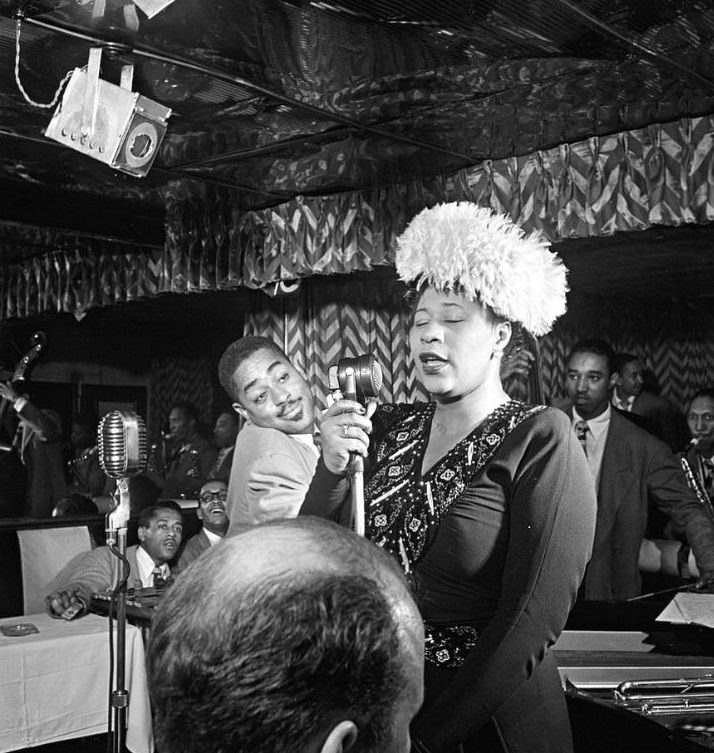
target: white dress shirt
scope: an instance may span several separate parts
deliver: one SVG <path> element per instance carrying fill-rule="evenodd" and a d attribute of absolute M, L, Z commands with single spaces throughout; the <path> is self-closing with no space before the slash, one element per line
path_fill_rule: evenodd
<path fill-rule="evenodd" d="M 291 437 L 301 442 L 312 449 L 316 457 L 320 457 L 320 451 L 315 443 L 313 434 L 292 434 Z"/>
<path fill-rule="evenodd" d="M 575 426 L 578 422 L 583 421 L 588 425 L 588 432 L 586 437 L 587 459 L 595 484 L 596 492 L 599 485 L 603 455 L 608 432 L 611 414 L 611 406 L 608 404 L 605 411 L 592 419 L 586 420 L 579 415 L 574 407 L 572 411 L 573 415 L 572 422 L 573 431 L 576 432 Z"/>
<path fill-rule="evenodd" d="M 611 401 L 613 406 L 625 412 L 632 412 L 633 404 L 635 399 L 635 395 L 632 395 L 625 399 L 621 398 L 616 386 L 612 393 Z"/>
<path fill-rule="evenodd" d="M 157 566 L 161 570 L 161 574 L 164 579 L 168 579 L 171 574 L 170 568 L 166 562 L 160 566 L 156 565 L 153 560 L 143 547 L 139 545 L 136 553 L 138 569 L 138 575 L 144 588 L 153 586 L 153 571 Z"/>
<path fill-rule="evenodd" d="M 223 537 L 220 536 L 209 530 L 204 526 L 203 531 L 208 539 L 211 546 L 212 546 L 221 541 Z"/>

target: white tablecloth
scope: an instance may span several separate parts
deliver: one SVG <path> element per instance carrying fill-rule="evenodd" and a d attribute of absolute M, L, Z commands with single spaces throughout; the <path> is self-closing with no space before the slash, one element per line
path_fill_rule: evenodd
<path fill-rule="evenodd" d="M 0 626 L 32 622 L 40 632 L 20 637 L 8 637 L 0 632 L 0 753 L 70 738 L 99 734 L 107 730 L 107 711 L 109 691 L 109 647 L 107 618 L 91 614 L 72 621 L 56 620 L 45 614 L 0 619 Z M 134 753 L 153 753 L 153 739 L 146 676 L 144 650 L 140 632 L 135 626 L 126 625 L 126 688 L 129 692 L 129 706 L 127 712 L 127 747 Z M 113 637 L 116 644 L 116 623 Z"/>

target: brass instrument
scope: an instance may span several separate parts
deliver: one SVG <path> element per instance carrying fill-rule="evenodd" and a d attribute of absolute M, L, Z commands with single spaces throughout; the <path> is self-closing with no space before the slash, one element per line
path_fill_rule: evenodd
<path fill-rule="evenodd" d="M 666 679 L 652 680 L 628 681 L 621 683 L 614 691 L 614 698 L 616 705 L 625 707 L 646 716 L 656 716 L 706 714 L 714 714 L 714 676 L 707 675 L 697 678 Z"/>
<path fill-rule="evenodd" d="M 696 476 L 690 464 L 683 454 L 679 458 L 688 484 L 697 497 L 698 501 L 707 509 L 710 515 L 714 518 L 714 508 L 710 499 L 700 480 Z"/>

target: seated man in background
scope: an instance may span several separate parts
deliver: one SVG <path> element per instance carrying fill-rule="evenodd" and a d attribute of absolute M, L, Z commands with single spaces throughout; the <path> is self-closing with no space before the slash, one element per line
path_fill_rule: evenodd
<path fill-rule="evenodd" d="M 234 412 L 225 412 L 218 415 L 213 431 L 214 443 L 219 450 L 213 467 L 209 474 L 209 478 L 229 482 L 236 440 L 239 429 L 239 416 Z"/>
<path fill-rule="evenodd" d="M 204 484 L 199 493 L 198 504 L 196 511 L 197 516 L 202 522 L 202 527 L 200 531 L 189 539 L 179 557 L 177 571 L 182 571 L 194 560 L 213 545 L 221 541 L 228 531 L 228 518 L 226 512 L 227 485 L 224 481 L 216 480 L 210 480 Z"/>
<path fill-rule="evenodd" d="M 164 439 L 162 457 L 156 458 L 156 468 L 148 469 L 147 474 L 161 489 L 160 498 L 181 498 L 196 499 L 201 486 L 208 478 L 216 457 L 216 451 L 197 430 L 198 414 L 196 407 L 189 403 L 183 402 L 173 406 L 169 415 L 169 433 Z"/>
<path fill-rule="evenodd" d="M 313 440 L 314 416 L 313 398 L 306 380 L 292 365 L 283 351 L 269 338 L 247 335 L 227 347 L 219 362 L 219 379 L 224 390 L 234 400 L 233 407 L 246 420 L 246 424 L 237 437 L 228 493 L 229 536 L 247 526 L 276 518 L 297 516 L 317 465 L 318 451 Z"/>
<path fill-rule="evenodd" d="M 331 522 L 308 518 L 266 522 L 225 541 L 188 569 L 156 608 L 147 655 L 147 666 L 158 749 L 165 753 L 340 753 L 406 753 L 409 749 L 409 724 L 423 702 L 423 630 L 420 616 L 394 560 L 376 546 Z"/>
<path fill-rule="evenodd" d="M 714 521 L 689 488 L 682 468 L 666 444 L 632 422 L 610 404 L 610 389 L 614 383 L 613 352 L 607 343 L 597 340 L 583 340 L 575 345 L 567 361 L 566 384 L 572 406 L 566 411 L 571 418 L 574 431 L 584 449 L 595 485 L 598 505 L 593 553 L 586 570 L 581 593 L 586 600 L 622 601 L 641 593 L 641 578 L 638 565 L 648 519 L 649 499 L 671 519 L 675 527 L 685 535 L 693 551 L 703 580 L 710 580 L 714 575 Z"/>
<path fill-rule="evenodd" d="M 644 369 L 638 357 L 630 353 L 616 353 L 613 362 L 613 388 L 611 400 L 613 406 L 625 412 L 640 416 L 643 420 L 643 427 L 668 444 L 672 451 L 676 452 L 682 449 L 687 440 L 684 418 L 667 399 L 643 390 L 644 380 Z"/>
<path fill-rule="evenodd" d="M 168 500 L 143 509 L 140 514 L 138 532 L 139 544 L 127 548 L 126 555 L 130 568 L 128 588 L 140 589 L 147 587 L 162 588 L 171 583 L 173 575 L 168 563 L 177 555 L 182 539 L 182 520 L 181 509 L 177 503 Z M 107 546 L 101 546 L 75 559 L 63 569 L 48 587 L 49 594 L 46 598 L 46 609 L 52 617 L 60 617 L 71 605 L 78 605 L 81 614 L 87 613 L 92 594 L 112 589 L 116 585 L 120 568 L 120 561 Z"/>

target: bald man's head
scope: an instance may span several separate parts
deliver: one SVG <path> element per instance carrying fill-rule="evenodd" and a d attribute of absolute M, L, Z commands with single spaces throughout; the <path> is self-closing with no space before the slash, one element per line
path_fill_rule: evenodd
<path fill-rule="evenodd" d="M 333 524 L 310 517 L 265 523 L 223 542 L 187 569 L 164 598 L 153 620 L 149 657 L 150 688 L 157 713 L 156 723 L 159 746 L 166 753 L 230 749 L 236 752 L 327 751 L 333 735 L 344 732 L 343 748 L 354 740 L 353 751 L 405 752 L 409 749 L 408 725 L 422 701 L 423 635 L 420 618 L 398 567 L 389 556 L 369 542 Z"/>

